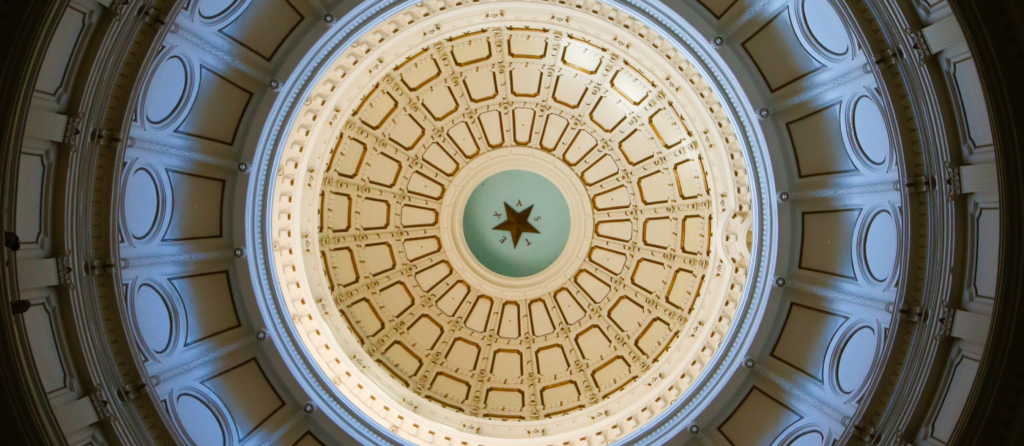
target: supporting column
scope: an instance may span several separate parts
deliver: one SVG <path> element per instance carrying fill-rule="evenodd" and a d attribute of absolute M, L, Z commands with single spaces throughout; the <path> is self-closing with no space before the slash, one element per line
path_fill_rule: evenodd
<path fill-rule="evenodd" d="M 968 165 L 960 167 L 962 194 L 978 193 L 998 193 L 997 169 L 995 164 L 982 164 L 980 165 Z"/>
<path fill-rule="evenodd" d="M 86 427 L 98 422 L 99 420 L 92 402 L 89 397 L 85 397 L 66 405 L 54 408 L 54 414 L 63 433 L 66 438 L 70 438 L 72 434 Z"/>
<path fill-rule="evenodd" d="M 953 337 L 980 344 L 984 344 L 987 340 L 990 323 L 990 317 L 986 315 L 975 313 L 971 313 L 957 309 L 953 325 L 952 332 Z"/>
<path fill-rule="evenodd" d="M 33 108 L 29 111 L 25 129 L 27 137 L 37 138 L 55 142 L 63 142 L 68 120 L 68 116 L 63 114 Z"/>
<path fill-rule="evenodd" d="M 932 54 L 936 54 L 961 43 L 965 41 L 964 36 L 954 16 L 951 13 L 937 22 L 922 29 L 922 33 Z"/>
<path fill-rule="evenodd" d="M 18 287 L 20 290 L 37 288 L 60 285 L 57 264 L 56 258 L 49 258 L 47 259 L 41 259 L 21 260 L 17 262 L 17 269 Z"/>

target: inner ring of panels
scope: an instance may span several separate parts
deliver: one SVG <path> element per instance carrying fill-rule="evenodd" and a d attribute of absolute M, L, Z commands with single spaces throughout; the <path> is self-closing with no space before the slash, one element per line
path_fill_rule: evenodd
<path fill-rule="evenodd" d="M 679 107 L 657 91 L 658 82 L 623 54 L 568 32 L 502 25 L 442 39 L 400 63 L 350 113 L 327 161 L 320 201 L 320 234 L 323 268 L 337 307 L 364 349 L 388 375 L 423 398 L 460 413 L 495 419 L 524 420 L 549 418 L 594 405 L 639 381 L 644 373 L 690 325 L 689 315 L 700 300 L 712 251 L 712 186 L 707 177 L 707 157 Z M 529 147 L 548 154 L 552 163 L 565 163 L 585 186 L 594 210 L 593 239 L 582 264 L 558 290 L 528 299 L 504 300 L 476 291 L 453 269 L 440 238 L 439 210 L 453 176 L 475 156 L 510 147 Z"/>

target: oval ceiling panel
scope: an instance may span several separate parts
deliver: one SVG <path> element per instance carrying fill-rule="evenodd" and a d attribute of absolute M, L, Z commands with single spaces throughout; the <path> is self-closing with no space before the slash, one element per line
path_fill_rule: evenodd
<path fill-rule="evenodd" d="M 222 425 L 210 408 L 203 402 L 194 396 L 185 394 L 178 397 L 177 402 L 177 413 L 181 424 L 192 443 L 198 446 L 222 446 L 226 444 L 226 436 Z"/>
<path fill-rule="evenodd" d="M 862 327 L 853 334 L 842 348 L 836 375 L 837 383 L 841 391 L 848 394 L 857 390 L 863 383 L 871 368 L 876 349 L 876 338 L 873 330 L 868 327 Z"/>
<path fill-rule="evenodd" d="M 216 18 L 229 9 L 237 0 L 200 0 L 198 7 L 198 11 L 200 16 L 206 19 Z"/>
<path fill-rule="evenodd" d="M 869 273 L 874 279 L 880 282 L 886 281 L 892 273 L 896 261 L 898 238 L 896 226 L 891 214 L 887 211 L 876 214 L 870 221 L 867 232 L 864 250 L 865 263 Z"/>
<path fill-rule="evenodd" d="M 821 446 L 824 441 L 824 437 L 819 431 L 813 431 L 802 434 L 791 442 L 788 446 Z"/>
<path fill-rule="evenodd" d="M 172 319 L 170 307 L 164 298 L 152 286 L 142 285 L 136 294 L 134 307 L 135 317 L 143 340 L 150 349 L 157 353 L 164 353 L 170 345 L 172 330 Z"/>
<path fill-rule="evenodd" d="M 883 164 L 886 160 L 890 151 L 890 144 L 888 132 L 883 115 L 875 102 L 865 95 L 856 101 L 854 107 L 854 116 L 853 120 L 855 135 L 859 148 L 868 161 L 877 165 Z"/>
<path fill-rule="evenodd" d="M 804 7 L 805 18 L 812 34 L 819 44 L 828 51 L 836 55 L 846 54 L 849 49 L 849 39 L 842 21 L 832 6 L 825 0 L 806 0 Z"/>
<path fill-rule="evenodd" d="M 183 60 L 178 57 L 172 57 L 164 61 L 153 76 L 147 92 L 145 107 L 147 120 L 156 125 L 167 121 L 182 104 L 187 89 L 187 69 Z"/>
<path fill-rule="evenodd" d="M 148 170 L 142 169 L 137 169 L 132 174 L 125 189 L 124 206 L 125 217 L 128 231 L 134 239 L 143 239 L 149 236 L 157 224 L 160 196 L 156 180 Z"/>

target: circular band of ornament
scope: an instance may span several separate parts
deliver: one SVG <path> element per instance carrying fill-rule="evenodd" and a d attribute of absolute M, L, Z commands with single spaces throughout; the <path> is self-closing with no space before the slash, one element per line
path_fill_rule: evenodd
<path fill-rule="evenodd" d="M 441 244 L 449 254 L 448 258 L 454 267 L 471 286 L 492 297 L 507 299 L 535 298 L 554 291 L 563 286 L 577 273 L 590 248 L 593 235 L 593 210 L 585 187 L 572 170 L 549 154 L 536 149 L 521 147 L 512 147 L 490 151 L 478 157 L 461 169 L 452 182 L 440 210 Z M 471 194 L 481 182 L 497 173 L 510 170 L 524 170 L 539 174 L 552 182 L 566 199 L 569 209 L 570 233 L 568 243 L 554 263 L 539 273 L 527 277 L 515 278 L 495 273 L 482 264 L 469 249 L 462 225 L 467 203 Z"/>
<path fill-rule="evenodd" d="M 750 261 L 751 191 L 746 166 L 745 136 L 736 134 L 728 113 L 698 67 L 655 32 L 611 5 L 594 1 L 581 8 L 529 1 L 455 5 L 435 11 L 429 3 L 392 12 L 355 42 L 339 48 L 298 93 L 289 81 L 282 96 L 300 94 L 274 146 L 281 166 L 268 176 L 274 185 L 267 210 L 277 291 L 309 355 L 343 398 L 380 425 L 413 443 L 430 444 L 424 433 L 472 444 L 514 444 L 537 434 L 553 444 L 598 436 L 608 441 L 624 437 L 681 398 L 714 367 L 735 317 L 740 319 Z M 522 166 L 565 184 L 566 197 L 586 198 L 576 212 L 594 223 L 570 239 L 566 264 L 550 270 L 562 274 L 560 287 L 545 282 L 537 295 L 488 296 L 484 278 L 474 285 L 468 257 L 444 236 L 458 196 L 472 193 L 467 170 L 503 153 L 533 153 L 548 166 Z M 328 402 L 317 406 L 337 410 Z"/>

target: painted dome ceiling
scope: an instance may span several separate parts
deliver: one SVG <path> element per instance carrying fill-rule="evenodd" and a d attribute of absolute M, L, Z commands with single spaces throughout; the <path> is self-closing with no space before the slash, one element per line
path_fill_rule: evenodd
<path fill-rule="evenodd" d="M 17 188 L 0 188 L 16 229 L 5 232 L 6 275 L 17 274 L 14 336 L 0 343 L 36 363 L 11 391 L 52 409 L 18 415 L 49 426 L 71 444 L 566 446 L 693 444 L 743 446 L 870 444 L 951 444 L 962 433 L 976 375 L 982 377 L 989 320 L 997 304 L 1002 218 L 994 158 L 998 152 L 978 67 L 947 2 L 965 0 L 683 0 L 424 0 L 71 0 L 41 20 L 52 42 L 32 58 L 33 81 L 5 91 L 23 93 L 28 113 L 11 115 L 25 128 L 1 133 L 23 141 L 16 167 L 1 164 L 0 178 L 17 178 Z M 47 2 L 13 2 L 0 19 L 6 26 L 15 12 Z"/>
<path fill-rule="evenodd" d="M 675 48 L 661 43 L 640 21 L 621 26 L 563 6 L 524 2 L 461 5 L 426 16 L 398 32 L 387 22 L 366 34 L 390 37 L 346 47 L 311 85 L 288 134 L 271 211 L 278 275 L 295 283 L 289 308 L 293 315 L 315 313 L 296 325 L 319 334 L 306 340 L 336 380 L 355 374 L 375 389 L 369 396 L 391 401 L 396 410 L 415 405 L 417 416 L 485 436 L 525 438 L 531 428 L 553 436 L 596 424 L 618 424 L 656 399 L 668 405 L 691 385 L 727 334 L 746 281 L 752 226 L 744 156 L 730 120 L 700 70 Z M 529 424 L 511 431 L 509 422 Z M 297 183 L 292 172 L 305 172 Z"/>

